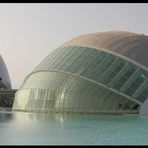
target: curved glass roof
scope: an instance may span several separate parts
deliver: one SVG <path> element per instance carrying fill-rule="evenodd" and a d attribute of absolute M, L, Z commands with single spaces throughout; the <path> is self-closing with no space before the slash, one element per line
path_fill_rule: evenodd
<path fill-rule="evenodd" d="M 101 50 L 100 51 L 93 48 L 84 47 L 78 46 L 63 46 L 65 47 L 60 47 L 55 50 L 38 65 L 30 75 L 34 73 L 35 72 L 42 71 L 51 70 L 63 71 L 73 73 L 87 78 L 103 84 L 126 95 L 138 100 L 142 102 L 148 97 L 148 93 L 143 93 L 144 97 L 139 97 L 140 93 L 136 96 L 139 87 L 144 84 L 144 88 L 148 91 L 148 88 L 146 87 L 148 84 L 147 82 L 148 72 L 126 60 L 122 58 L 112 54 L 105 52 Z"/>

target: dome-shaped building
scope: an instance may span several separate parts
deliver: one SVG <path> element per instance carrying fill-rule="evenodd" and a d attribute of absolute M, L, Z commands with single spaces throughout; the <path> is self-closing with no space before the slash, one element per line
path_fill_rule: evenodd
<path fill-rule="evenodd" d="M 62 112 L 85 113 L 139 113 L 141 104 L 148 98 L 148 36 L 141 34 L 134 33 L 126 31 L 102 31 L 83 35 L 82 35 L 67 42 L 51 52 L 26 78 L 16 94 L 13 106 L 13 110 L 33 112 Z"/>
<path fill-rule="evenodd" d="M 11 84 L 10 79 L 7 68 L 3 59 L 1 55 L 0 56 L 0 90 L 5 89 L 11 89 Z"/>
<path fill-rule="evenodd" d="M 11 83 L 8 71 L 4 61 L 1 55 L 0 56 L 0 107 L 12 107 L 13 103 L 13 99 L 14 97 L 15 91 L 11 89 Z"/>

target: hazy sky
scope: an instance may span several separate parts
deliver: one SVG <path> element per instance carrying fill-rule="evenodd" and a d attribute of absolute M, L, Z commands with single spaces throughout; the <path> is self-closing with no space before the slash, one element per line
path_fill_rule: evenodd
<path fill-rule="evenodd" d="M 26 4 L 28 3 L 21 4 L 17 3 L 11 4 L 2 4 L 1 2 L 0 7 L 0 53 L 2 56 L 8 69 L 12 85 L 12 88 L 19 88 L 26 76 L 33 71 L 33 70 L 51 51 L 67 41 L 82 34 L 93 32 L 101 30 L 128 30 L 133 32 L 142 33 L 148 36 L 148 4 L 140 4 L 124 3 L 120 4 L 116 3 L 111 4 L 107 3 L 91 3 L 82 4 L 80 3 L 74 3 L 72 4 L 68 3 L 58 4 L 50 3 Z"/>

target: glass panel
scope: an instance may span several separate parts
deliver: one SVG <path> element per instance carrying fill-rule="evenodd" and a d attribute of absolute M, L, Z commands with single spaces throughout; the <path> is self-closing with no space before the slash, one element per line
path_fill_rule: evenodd
<path fill-rule="evenodd" d="M 129 68 L 124 71 L 125 72 L 116 83 L 113 84 L 112 87 L 117 90 L 121 90 L 119 89 L 127 82 L 130 77 L 131 75 L 132 77 L 132 75 L 135 71 L 136 70 L 132 67 L 127 67 Z M 129 64 L 128 66 L 130 66 Z"/>
<path fill-rule="evenodd" d="M 136 96 L 136 100 L 137 99 L 141 101 L 143 101 L 148 98 L 148 82 L 147 80 L 145 84 L 147 84 L 143 86 L 145 87 L 142 87 L 142 91 L 140 91 L 141 93 Z"/>
<path fill-rule="evenodd" d="M 124 93 L 130 96 L 134 95 L 133 94 L 139 87 L 144 81 L 145 79 L 143 77 L 142 78 L 140 74 L 139 77 L 137 77 L 135 81 L 132 83 L 131 84 L 129 87 Z"/>

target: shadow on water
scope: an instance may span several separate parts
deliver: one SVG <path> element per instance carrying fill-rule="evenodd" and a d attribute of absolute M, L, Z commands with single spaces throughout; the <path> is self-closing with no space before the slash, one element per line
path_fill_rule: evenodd
<path fill-rule="evenodd" d="M 7 122 L 12 120 L 13 118 L 12 112 L 11 108 L 1 108 L 0 106 L 0 123 L 3 122 Z"/>

